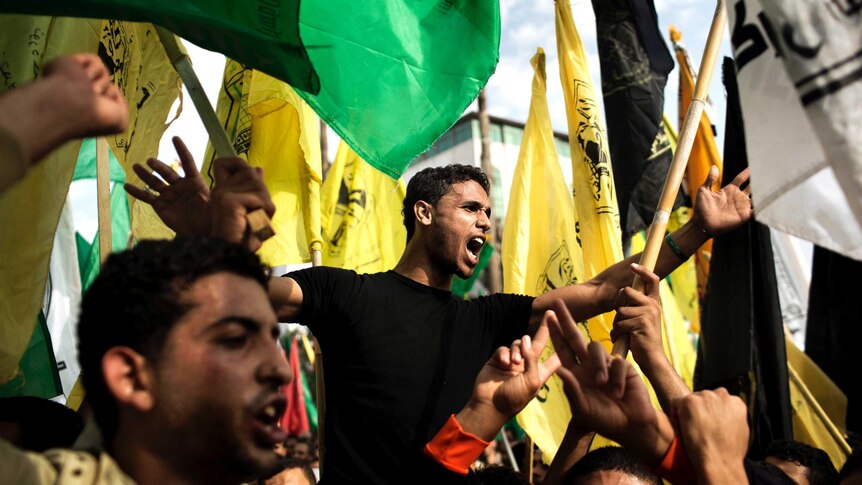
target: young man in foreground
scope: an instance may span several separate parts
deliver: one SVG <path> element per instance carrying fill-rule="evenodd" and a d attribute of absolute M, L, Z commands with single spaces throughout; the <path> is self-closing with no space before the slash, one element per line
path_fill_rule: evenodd
<path fill-rule="evenodd" d="M 131 250 L 112 255 L 84 297 L 79 322 L 79 352 L 85 388 L 96 419 L 102 431 L 106 451 L 98 454 L 58 449 L 41 454 L 27 453 L 0 440 L 0 469 L 5 483 L 132 483 L 145 484 L 186 483 L 233 484 L 253 480 L 275 466 L 280 458 L 273 448 L 287 436 L 276 424 L 287 403 L 278 387 L 291 381 L 291 371 L 277 347 L 278 324 L 266 293 L 268 276 L 257 257 L 240 247 L 216 240 L 179 238 L 172 241 L 144 241 Z"/>

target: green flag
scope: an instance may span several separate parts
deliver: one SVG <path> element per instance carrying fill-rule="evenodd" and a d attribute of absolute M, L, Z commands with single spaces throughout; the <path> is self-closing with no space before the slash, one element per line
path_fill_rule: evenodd
<path fill-rule="evenodd" d="M 300 32 L 321 82 L 320 92 L 315 95 L 299 92 L 326 123 L 368 163 L 397 180 L 411 160 L 429 148 L 434 141 L 451 127 L 477 95 L 495 69 L 499 55 L 500 21 L 498 1 L 438 0 L 411 1 L 395 0 L 376 0 L 361 2 L 350 0 L 303 1 L 300 19 Z"/>
<path fill-rule="evenodd" d="M 0 397 L 23 396 L 35 396 L 48 399 L 62 394 L 62 389 L 51 341 L 44 314 L 40 311 L 38 321 L 25 352 L 18 365 L 19 372 L 9 381 L 0 386 Z"/>
<path fill-rule="evenodd" d="M 296 88 L 316 93 L 319 89 L 319 81 L 300 39 L 298 26 L 299 0 L 86 0 L 73 2 L 56 0 L 22 1 L 0 0 L 0 11 L 10 13 L 125 20 L 158 24 L 204 48 L 222 53 L 244 64 L 284 80 Z M 353 11 L 371 7 L 353 5 Z M 341 14 L 349 16 L 349 9 Z"/>

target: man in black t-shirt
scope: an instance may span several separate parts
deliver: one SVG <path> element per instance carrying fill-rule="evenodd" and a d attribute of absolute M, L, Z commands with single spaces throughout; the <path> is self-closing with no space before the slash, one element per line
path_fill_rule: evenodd
<path fill-rule="evenodd" d="M 464 302 L 450 294 L 452 276 L 469 277 L 477 265 L 486 233 L 491 229 L 488 179 L 478 168 L 458 165 L 423 170 L 409 181 L 403 212 L 408 239 L 402 258 L 392 271 L 368 276 L 333 268 L 311 268 L 270 281 L 270 299 L 281 321 L 309 324 L 323 349 L 326 392 L 326 453 L 322 479 L 339 483 L 384 483 L 397 481 L 403 462 L 435 434 L 447 417 L 467 402 L 475 375 L 497 346 L 506 345 L 537 324 L 554 299 L 562 299 L 578 322 L 611 310 L 621 288 L 631 285 L 633 274 L 629 266 L 638 260 L 637 255 L 610 267 L 588 282 L 556 289 L 535 298 L 499 294 Z M 212 235 L 256 249 L 260 243 L 249 229 L 244 214 L 260 208 L 273 208 L 261 174 L 238 159 L 220 159 L 214 163 L 216 187 L 212 194 L 201 192 L 200 175 L 191 171 L 184 179 L 171 172 L 160 196 L 148 201 L 177 233 L 200 231 L 198 212 L 209 211 Z M 697 209 L 691 221 L 672 234 L 676 247 L 664 246 L 656 265 L 656 274 L 665 276 L 682 262 L 679 254 L 690 255 L 713 235 L 729 231 L 751 218 L 751 206 L 747 191 L 739 188 L 748 178 L 745 172 L 720 192 L 712 189 L 719 175 L 714 169 L 697 194 Z M 194 200 L 198 205 L 193 209 L 185 200 Z M 667 379 L 680 379 L 672 371 Z"/>

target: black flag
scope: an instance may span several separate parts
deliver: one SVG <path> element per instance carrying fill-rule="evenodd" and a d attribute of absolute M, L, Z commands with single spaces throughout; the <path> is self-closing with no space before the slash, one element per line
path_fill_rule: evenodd
<path fill-rule="evenodd" d="M 774 439 L 793 439 L 785 341 L 769 228 L 753 220 L 743 226 L 716 239 L 713 244 L 711 267 L 702 318 L 702 330 L 695 376 L 695 387 L 702 390 L 723 387 L 747 400 L 752 413 L 751 428 L 754 439 L 751 450 L 756 459 Z M 723 186 L 748 166 L 744 133 L 733 61 L 725 57 L 723 70 L 727 99 L 724 175 Z"/>
<path fill-rule="evenodd" d="M 653 0 L 592 0 L 596 18 L 603 95 L 607 125 L 609 145 L 619 206 L 623 239 L 647 227 L 651 222 L 672 157 L 669 140 L 661 123 L 664 104 L 664 89 L 668 75 L 673 68 L 673 59 L 659 31 Z M 679 193 L 674 208 L 682 204 L 683 196 Z"/>

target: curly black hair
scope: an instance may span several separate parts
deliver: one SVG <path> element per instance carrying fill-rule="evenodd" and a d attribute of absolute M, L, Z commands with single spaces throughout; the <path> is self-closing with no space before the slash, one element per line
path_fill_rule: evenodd
<path fill-rule="evenodd" d="M 766 449 L 765 456 L 776 458 L 783 461 L 795 463 L 806 468 L 806 477 L 812 485 L 827 484 L 838 484 L 838 472 L 826 452 L 822 450 L 797 441 L 778 440 L 772 442 Z"/>
<path fill-rule="evenodd" d="M 453 184 L 464 182 L 472 180 L 479 184 L 490 195 L 490 185 L 487 177 L 481 169 L 469 165 L 451 164 L 443 167 L 434 167 L 423 169 L 411 178 L 407 187 L 402 212 L 407 235 L 406 239 L 409 243 L 415 231 L 415 221 L 414 206 L 419 200 L 424 201 L 434 206 L 450 189 Z"/>
<path fill-rule="evenodd" d="M 178 237 L 172 240 L 153 240 L 143 241 L 132 249 L 113 254 L 108 258 L 101 271 L 83 297 L 78 324 L 78 352 L 84 388 L 106 441 L 115 434 L 117 423 L 117 406 L 106 385 L 101 368 L 102 358 L 111 347 L 128 346 L 149 359 L 157 360 L 170 330 L 191 307 L 183 298 L 184 290 L 201 278 L 212 274 L 225 272 L 252 279 L 267 289 L 268 271 L 261 263 L 257 256 L 242 247 L 214 239 Z"/>
<path fill-rule="evenodd" d="M 661 485 L 661 479 L 656 475 L 638 458 L 631 452 L 625 449 L 617 447 L 602 447 L 589 452 L 572 467 L 567 474 L 564 483 L 578 483 L 578 479 L 586 476 L 596 471 L 618 471 L 639 479 L 645 483 Z"/>

